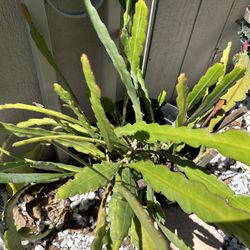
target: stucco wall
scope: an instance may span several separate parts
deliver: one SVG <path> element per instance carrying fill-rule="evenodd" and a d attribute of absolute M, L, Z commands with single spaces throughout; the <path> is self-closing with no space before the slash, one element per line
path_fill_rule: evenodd
<path fill-rule="evenodd" d="M 34 101 L 37 102 L 41 102 L 41 97 L 32 57 L 31 49 L 25 24 L 20 11 L 20 0 L 1 0 L 0 3 L 0 104 L 21 102 L 30 104 Z M 9 110 L 7 111 L 0 111 L 0 120 L 14 123 L 21 120 L 25 120 L 29 118 L 30 112 Z M 0 144 L 3 137 L 0 133 Z"/>
<path fill-rule="evenodd" d="M 34 66 L 30 45 L 26 28 L 20 9 L 20 0 L 1 0 L 0 3 L 0 104 L 9 103 L 22 102 L 30 104 L 34 101 L 36 102 L 40 102 L 40 92 Z M 26 119 L 28 116 L 27 112 L 21 111 L 0 111 L 0 117 L 2 121 L 15 122 L 19 120 Z"/>

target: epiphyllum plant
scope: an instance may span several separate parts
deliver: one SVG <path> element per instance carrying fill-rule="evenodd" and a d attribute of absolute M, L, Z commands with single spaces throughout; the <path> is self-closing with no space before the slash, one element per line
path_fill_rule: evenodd
<path fill-rule="evenodd" d="M 211 134 L 207 128 L 198 129 L 197 124 L 208 127 L 211 132 L 216 125 L 237 102 L 244 99 L 250 84 L 249 60 L 246 54 L 239 54 L 234 69 L 227 74 L 227 65 L 231 43 L 226 49 L 220 62 L 210 67 L 191 92 L 188 89 L 186 76 L 182 73 L 178 79 L 176 101 L 179 113 L 174 126 L 160 125 L 154 122 L 155 118 L 153 110 L 140 69 L 140 62 L 147 26 L 147 18 L 148 10 L 144 0 L 132 1 L 121 1 L 124 11 L 121 39 L 123 56 L 120 55 L 106 28 L 89 0 L 83 0 L 84 6 L 101 41 L 105 47 L 126 88 L 135 116 L 136 123 L 123 125 L 126 114 L 126 102 L 121 116 L 112 101 L 101 97 L 101 92 L 95 80 L 87 55 L 82 55 L 81 60 L 83 71 L 89 91 L 89 98 L 96 120 L 96 126 L 92 125 L 82 111 L 65 78 L 56 64 L 43 39 L 34 26 L 25 6 L 24 13 L 34 40 L 41 52 L 62 78 L 64 87 L 54 83 L 54 88 L 63 103 L 74 112 L 74 117 L 41 107 L 24 104 L 10 104 L 0 105 L 0 110 L 13 109 L 29 110 L 43 114 L 47 117 L 20 122 L 16 125 L 0 122 L 2 131 L 23 139 L 14 143 L 14 147 L 26 145 L 33 143 L 52 144 L 62 150 L 81 163 L 81 167 L 52 162 L 35 161 L 25 157 L 20 157 L 12 162 L 1 163 L 0 183 L 46 183 L 67 177 L 67 182 L 58 189 L 57 198 L 61 199 L 95 190 L 103 186 L 105 190 L 99 210 L 92 249 L 102 249 L 103 244 L 110 249 L 119 249 L 124 237 L 129 236 L 132 243 L 143 249 L 168 249 L 170 241 L 181 249 L 190 249 L 187 245 L 165 226 L 165 220 L 161 205 L 155 197 L 155 193 L 162 193 L 168 200 L 176 201 L 186 213 L 195 213 L 204 221 L 215 225 L 227 233 L 234 235 L 250 247 L 250 197 L 242 196 L 235 196 L 231 190 L 214 176 L 195 164 L 191 153 L 188 159 L 183 152 L 201 147 L 207 149 L 215 148 L 222 154 L 249 165 L 250 137 L 246 132 L 235 130 Z M 8 249 L 21 249 L 21 240 L 23 236 L 20 231 L 17 231 L 12 218 L 12 208 L 25 188 L 18 191 L 8 202 L 5 213 L 5 241 Z M 76 151 L 92 157 L 95 163 L 90 165 L 67 148 L 74 148 Z M 111 124 L 106 115 L 108 113 L 114 114 L 116 124 Z M 1 152 L 13 157 L 11 153 L 2 146 Z M 50 170 L 50 173 L 36 173 L 36 169 Z M 14 173 L 21 166 L 28 172 Z M 138 185 L 141 178 L 146 185 Z M 110 202 L 106 202 L 108 195 L 112 196 Z M 107 215 L 104 206 L 110 207 Z M 50 126 L 50 130 L 42 127 L 45 125 Z M 162 104 L 161 97 L 157 106 Z M 107 224 L 108 215 L 111 222 Z M 108 110 L 103 109 L 108 106 Z"/>

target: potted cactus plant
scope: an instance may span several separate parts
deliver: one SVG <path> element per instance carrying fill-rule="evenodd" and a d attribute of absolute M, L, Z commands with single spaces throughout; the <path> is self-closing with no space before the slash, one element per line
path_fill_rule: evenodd
<path fill-rule="evenodd" d="M 135 123 L 125 123 L 127 101 L 124 102 L 123 113 L 119 115 L 116 105 L 101 96 L 101 91 L 97 84 L 87 56 L 83 53 L 81 60 L 84 75 L 89 92 L 89 98 L 96 122 L 90 122 L 83 112 L 64 77 L 62 84 L 55 83 L 54 88 L 62 102 L 73 112 L 74 117 L 41 107 L 18 103 L 0 105 L 0 110 L 16 109 L 33 111 L 44 115 L 44 118 L 32 119 L 16 124 L 0 122 L 1 131 L 21 138 L 12 145 L 16 147 L 32 144 L 50 144 L 65 152 L 80 164 L 74 166 L 59 162 L 49 162 L 33 160 L 24 156 L 18 158 L 2 147 L 1 151 L 9 156 L 14 157 L 14 161 L 1 163 L 0 176 L 0 183 L 13 184 L 25 183 L 28 185 L 19 188 L 9 200 L 4 213 L 5 227 L 4 239 L 8 249 L 21 249 L 22 234 L 17 230 L 12 217 L 12 210 L 21 194 L 33 183 L 47 183 L 62 179 L 66 181 L 57 190 L 57 199 L 65 199 L 72 196 L 104 188 L 104 193 L 99 208 L 92 249 L 119 249 L 125 236 L 129 236 L 131 243 L 142 249 L 169 249 L 170 241 L 181 249 L 191 249 L 188 245 L 165 226 L 165 219 L 163 209 L 155 194 L 160 193 L 171 201 L 177 202 L 185 213 L 194 213 L 203 220 L 220 228 L 228 234 L 233 234 L 249 247 L 250 221 L 250 198 L 245 196 L 236 196 L 225 184 L 196 164 L 197 160 L 210 149 L 215 149 L 226 157 L 230 157 L 249 165 L 250 135 L 243 131 L 233 130 L 212 133 L 216 126 L 236 103 L 244 99 L 249 87 L 249 59 L 245 53 L 240 53 L 232 71 L 228 72 L 227 67 L 231 44 L 225 49 L 221 61 L 211 66 L 192 90 L 188 89 L 186 74 L 181 74 L 178 79 L 176 104 L 179 111 L 174 125 L 158 124 L 155 120 L 155 110 L 152 106 L 141 71 L 140 60 L 147 28 L 147 16 L 148 10 L 144 0 L 132 1 L 121 1 L 124 8 L 121 36 L 122 53 L 120 53 L 90 0 L 83 0 L 84 6 L 95 29 L 123 82 L 126 88 L 128 98 L 131 102 Z M 33 38 L 41 52 L 60 75 L 63 76 L 41 36 L 33 24 L 27 9 L 24 6 L 24 13 Z M 90 163 L 78 156 L 76 151 L 92 158 Z M 25 166 L 26 171 L 19 173 L 13 171 L 20 166 Z M 164 102 L 160 97 L 156 106 L 160 107 Z M 106 114 L 116 117 L 111 123 Z M 109 206 L 109 213 L 105 211 L 105 206 Z M 43 169 L 43 173 L 37 172 L 36 169 Z M 111 200 L 107 203 L 107 196 L 111 196 Z M 110 217 L 110 224 L 105 218 Z"/>

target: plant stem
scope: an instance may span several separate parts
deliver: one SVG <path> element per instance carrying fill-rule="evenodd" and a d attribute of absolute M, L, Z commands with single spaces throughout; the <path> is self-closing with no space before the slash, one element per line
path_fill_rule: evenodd
<path fill-rule="evenodd" d="M 89 164 L 73 153 L 71 152 L 67 149 L 59 144 L 55 142 L 52 143 L 52 144 L 60 149 L 70 156 L 74 159 L 80 163 L 84 166 L 87 167 L 96 173 L 101 176 L 105 179 L 106 179 L 109 184 L 110 182 L 110 180 L 105 176 L 98 171 L 92 167 L 93 166 Z"/>
<path fill-rule="evenodd" d="M 135 214 L 149 235 L 150 235 L 154 242 L 157 249 L 160 250 L 165 250 L 170 249 L 169 244 L 167 240 L 160 231 L 157 230 L 154 226 L 154 222 L 152 219 L 145 211 L 134 195 L 125 187 L 120 184 L 119 186 L 118 184 L 118 190 L 122 195 L 128 202 L 133 210 Z"/>
<path fill-rule="evenodd" d="M 15 159 L 16 160 L 23 160 L 23 158 L 21 158 L 12 154 L 8 151 L 0 147 L 0 150 L 1 154 L 4 154 L 10 157 Z"/>
<path fill-rule="evenodd" d="M 63 120 L 64 120 L 77 124 L 82 125 L 82 123 L 78 120 L 66 115 L 62 114 L 62 113 L 40 107 L 35 106 L 31 105 L 24 104 L 18 103 L 14 104 L 8 104 L 0 105 L 0 110 L 11 109 L 16 109 L 27 110 L 36 112 L 45 114 L 49 116 L 57 117 Z"/>
<path fill-rule="evenodd" d="M 8 143 L 12 135 L 6 135 L 4 139 L 2 144 L 1 149 L 5 150 Z M 0 151 L 0 161 L 1 161 L 4 154 L 4 152 L 2 151 Z"/>
<path fill-rule="evenodd" d="M 126 121 L 127 107 L 129 99 L 129 97 L 127 93 L 125 93 L 124 97 L 123 110 L 122 117 L 121 126 L 125 126 L 124 125 Z"/>
<path fill-rule="evenodd" d="M 17 142 L 12 145 L 15 147 L 17 147 L 25 145 L 32 143 L 34 143 L 44 141 L 49 141 L 61 139 L 68 139 L 85 142 L 89 142 L 96 143 L 100 144 L 105 145 L 105 144 L 106 143 L 101 140 L 85 137 L 78 136 L 66 135 L 54 135 L 50 136 L 37 137 L 20 141 Z"/>

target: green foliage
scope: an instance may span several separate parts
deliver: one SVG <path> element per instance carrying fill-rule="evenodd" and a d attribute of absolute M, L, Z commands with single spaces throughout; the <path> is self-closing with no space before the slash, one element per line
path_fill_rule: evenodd
<path fill-rule="evenodd" d="M 70 93 L 64 89 L 62 87 L 60 84 L 55 83 L 54 85 L 54 89 L 55 91 L 63 102 L 65 102 L 75 114 L 78 118 L 80 122 L 81 122 L 83 127 L 87 130 L 87 132 L 93 136 L 94 134 L 94 133 L 91 128 L 86 117 L 83 112 L 81 112 L 75 103 L 74 99 L 72 98 Z"/>
<path fill-rule="evenodd" d="M 115 163 L 103 162 L 100 164 L 96 164 L 92 166 L 94 167 L 87 167 L 85 168 L 80 172 L 75 175 L 74 179 L 67 182 L 66 184 L 59 188 L 57 195 L 57 197 L 62 199 L 79 194 L 86 193 L 92 191 L 96 191 L 99 187 L 103 185 L 108 181 L 112 179 L 118 168 L 118 164 Z"/>
<path fill-rule="evenodd" d="M 103 44 L 107 51 L 124 84 L 127 89 L 127 92 L 133 104 L 134 112 L 135 112 L 136 120 L 138 121 L 142 120 L 142 116 L 139 99 L 137 95 L 131 79 L 131 77 L 126 67 L 124 60 L 121 55 L 120 55 L 114 42 L 111 38 L 109 34 L 107 29 L 101 20 L 96 10 L 92 5 L 90 0 L 83 0 L 84 5 L 92 23 L 96 31 L 99 38 Z"/>
<path fill-rule="evenodd" d="M 188 95 L 187 99 L 188 105 L 188 110 L 189 110 L 204 97 L 204 95 L 209 87 L 210 87 L 215 84 L 222 75 L 223 73 L 223 64 L 219 63 L 216 64 L 210 67 L 204 76 L 203 75 L 197 84 L 196 84 L 192 90 Z"/>
<path fill-rule="evenodd" d="M 18 200 L 23 192 L 25 191 L 25 188 L 23 188 L 23 189 L 16 193 L 8 202 L 5 209 L 4 214 L 4 220 L 5 226 L 4 239 L 7 249 L 16 250 L 23 250 L 24 248 L 21 243 L 21 237 L 18 233 L 16 228 L 13 216 L 13 209 L 18 201 Z"/>
<path fill-rule="evenodd" d="M 184 143 L 196 148 L 202 146 L 209 148 L 215 148 L 222 154 L 240 161 L 246 164 L 250 164 L 249 152 L 250 148 L 250 137 L 248 133 L 244 131 L 234 130 L 229 130 L 222 133 L 215 133 L 213 134 L 204 129 L 193 129 L 185 127 L 174 128 L 174 127 L 168 125 L 148 124 L 144 122 L 134 123 L 133 125 L 129 124 L 123 127 L 118 128 L 117 127 L 115 131 L 119 137 L 124 136 L 133 136 L 137 139 L 141 141 L 146 141 L 150 143 L 165 142 Z M 234 147 L 236 143 L 238 146 Z"/>
<path fill-rule="evenodd" d="M 104 110 L 101 104 L 101 92 L 95 81 L 95 79 L 89 63 L 88 59 L 86 55 L 82 55 L 81 60 L 84 74 L 90 93 L 90 100 L 92 107 L 94 113 L 97 120 L 97 125 L 100 131 L 100 133 L 107 145 L 109 151 L 112 152 L 115 144 L 118 142 L 118 138 L 117 138 L 111 125 L 107 118 Z"/>
<path fill-rule="evenodd" d="M 187 100 L 188 90 L 187 79 L 185 75 L 186 74 L 181 74 L 178 79 L 178 82 L 176 86 L 177 94 L 178 94 L 176 100 L 177 107 L 179 111 L 176 121 L 176 127 L 180 127 L 184 125 L 186 120 L 187 110 Z"/>
<path fill-rule="evenodd" d="M 248 222 L 250 218 L 249 208 L 248 211 L 240 210 L 230 205 L 230 198 L 228 201 L 228 197 L 222 197 L 216 193 L 217 194 L 210 193 L 207 189 L 205 185 L 197 181 L 189 180 L 183 174 L 171 172 L 170 170 L 163 165 L 155 165 L 150 160 L 145 162 L 131 163 L 130 166 L 136 170 L 142 173 L 145 181 L 152 186 L 155 191 L 163 193 L 170 201 L 177 201 L 181 208 L 187 213 L 191 213 L 193 212 L 206 222 L 210 223 L 214 223 L 220 227 L 229 234 L 232 233 L 241 239 L 247 245 L 250 243 L 249 238 L 250 229 L 248 226 Z"/>
<path fill-rule="evenodd" d="M 125 199 L 126 199 L 133 210 L 135 214 L 147 232 L 154 240 L 155 247 L 159 250 L 164 249 L 169 249 L 167 240 L 164 238 L 160 231 L 157 231 L 154 226 L 154 222 L 153 221 L 137 200 L 135 196 L 125 187 L 119 184 L 118 189 L 119 191 Z"/>
<path fill-rule="evenodd" d="M 117 176 L 116 183 L 113 189 L 113 194 L 109 206 L 109 215 L 111 220 L 111 224 L 109 230 L 109 235 L 111 242 L 111 249 L 119 249 L 123 240 L 128 234 L 128 233 L 134 213 L 127 201 L 123 197 L 117 189 L 122 181 L 128 188 L 132 193 L 136 193 L 135 187 L 135 183 L 132 175 L 130 169 L 126 168 L 127 169 L 123 169 L 121 177 Z"/>
<path fill-rule="evenodd" d="M 100 221 L 97 225 L 95 231 L 95 237 L 93 241 L 91 246 L 91 250 L 97 250 L 102 249 L 102 245 L 103 245 L 102 241 L 106 234 L 106 213 L 104 209 L 102 209 L 102 213 L 101 216 Z"/>
<path fill-rule="evenodd" d="M 217 226 L 227 233 L 237 236 L 241 241 L 250 247 L 250 198 L 245 196 L 235 196 L 226 184 L 194 163 L 197 147 L 201 152 L 210 149 L 216 149 L 227 157 L 231 157 L 249 165 L 250 137 L 245 131 L 229 130 L 222 133 L 209 133 L 206 125 L 210 121 L 209 129 L 220 121 L 235 104 L 244 99 L 249 88 L 249 60 L 245 54 L 239 54 L 237 63 L 232 71 L 227 74 L 227 67 L 231 46 L 230 42 L 224 51 L 220 62 L 210 67 L 190 92 L 187 85 L 188 79 L 184 73 L 178 78 L 176 103 L 179 113 L 174 126 L 155 124 L 166 97 L 166 92 L 162 91 L 153 107 L 141 69 L 140 59 L 146 34 L 148 10 L 144 0 L 119 0 L 122 6 L 121 55 L 90 0 L 83 0 L 85 8 L 98 35 L 109 55 L 127 90 L 127 98 L 131 101 L 136 120 L 135 124 L 126 124 L 126 116 L 133 121 L 135 117 L 130 117 L 128 100 L 124 101 L 122 117 L 120 113 L 120 107 L 107 98 L 102 97 L 86 55 L 82 54 L 81 61 L 86 82 L 89 92 L 90 103 L 96 120 L 96 124 L 91 123 L 76 100 L 65 78 L 57 66 L 45 42 L 34 25 L 27 9 L 23 7 L 24 14 L 30 28 L 32 36 L 38 48 L 62 79 L 66 88 L 56 83 L 53 88 L 65 106 L 73 111 L 72 117 L 49 109 L 20 103 L 0 105 L 0 111 L 12 109 L 36 112 L 44 116 L 12 124 L 0 121 L 0 131 L 7 138 L 0 149 L 0 159 L 4 155 L 12 159 L 0 164 L 0 183 L 7 183 L 17 193 L 8 202 L 5 212 L 5 243 L 9 250 L 23 249 L 21 242 L 24 238 L 35 239 L 46 236 L 52 229 L 40 235 L 30 235 L 26 228 L 18 233 L 14 224 L 12 209 L 25 189 L 21 189 L 16 184 L 48 183 L 63 179 L 64 184 L 57 189 L 57 199 L 64 199 L 75 195 L 106 188 L 99 209 L 92 250 L 104 248 L 111 249 L 119 249 L 124 238 L 129 235 L 132 242 L 140 249 L 169 249 L 170 241 L 180 249 L 191 249 L 188 245 L 173 232 L 166 228 L 163 208 L 155 193 L 162 193 L 168 200 L 176 201 L 186 213 L 194 213 L 206 222 Z M 72 159 L 78 162 L 77 166 L 60 162 L 43 161 L 38 157 L 34 157 L 43 145 L 52 145 L 65 153 Z M 14 148 L 31 144 L 35 145 L 29 153 L 18 156 L 8 150 L 10 142 Z M 171 171 L 169 166 L 175 166 L 177 171 Z M 14 142 L 9 140 L 11 136 L 16 137 Z M 226 101 L 220 107 L 220 100 Z M 205 128 L 197 129 L 198 124 Z M 106 202 L 110 194 L 111 200 Z M 106 221 L 108 215 L 110 223 Z M 107 214 L 105 208 L 109 208 Z M 211 119 L 215 114 L 215 119 Z M 189 158 L 184 158 L 184 154 Z"/>
<path fill-rule="evenodd" d="M 246 95 L 250 89 L 250 69 L 249 58 L 247 54 L 248 53 L 241 53 L 239 56 L 239 60 L 238 64 L 239 64 L 246 67 L 247 69 L 243 78 L 239 79 L 227 92 L 226 94 L 220 97 L 221 100 L 225 100 L 225 104 L 222 106 L 221 111 L 215 118 L 211 120 L 209 126 L 209 130 L 212 131 L 216 124 L 221 121 L 225 114 L 235 106 L 237 102 L 243 101 L 246 97 Z"/>
<path fill-rule="evenodd" d="M 157 248 L 154 243 L 154 241 L 147 232 L 141 224 L 137 217 L 134 217 L 132 223 L 129 233 L 130 238 L 132 243 L 139 249 L 148 250 L 157 250 Z"/>
<path fill-rule="evenodd" d="M 53 182 L 59 179 L 67 177 L 73 175 L 70 173 L 55 173 L 51 174 L 47 173 L 23 173 L 19 174 L 13 173 L 0 173 L 0 183 L 10 183 L 8 182 L 16 183 L 46 183 Z"/>
<path fill-rule="evenodd" d="M 130 63 L 132 71 L 135 75 L 140 65 L 140 57 L 143 51 L 143 46 L 145 38 L 147 27 L 147 22 L 148 10 L 144 0 L 138 0 L 138 1 L 135 6 L 135 13 L 133 18 L 132 35 L 130 41 L 130 45 L 128 54 L 128 58 Z"/>
<path fill-rule="evenodd" d="M 226 74 L 224 78 L 221 80 L 220 84 L 216 85 L 216 86 L 212 92 L 212 93 L 208 95 L 199 107 L 192 115 L 188 120 L 188 122 L 192 122 L 198 117 L 210 109 L 218 101 L 221 96 L 225 94 L 228 89 L 233 86 L 234 83 L 244 75 L 245 71 L 245 67 L 237 66 L 230 73 Z"/>
<path fill-rule="evenodd" d="M 43 108 L 43 107 L 34 106 L 20 103 L 15 103 L 17 104 L 8 104 L 0 105 L 0 111 L 2 110 L 15 109 L 22 110 L 26 110 L 41 113 L 45 115 L 46 115 L 58 118 L 64 120 L 81 125 L 81 122 L 78 120 L 67 115 L 65 115 L 59 112 Z"/>

